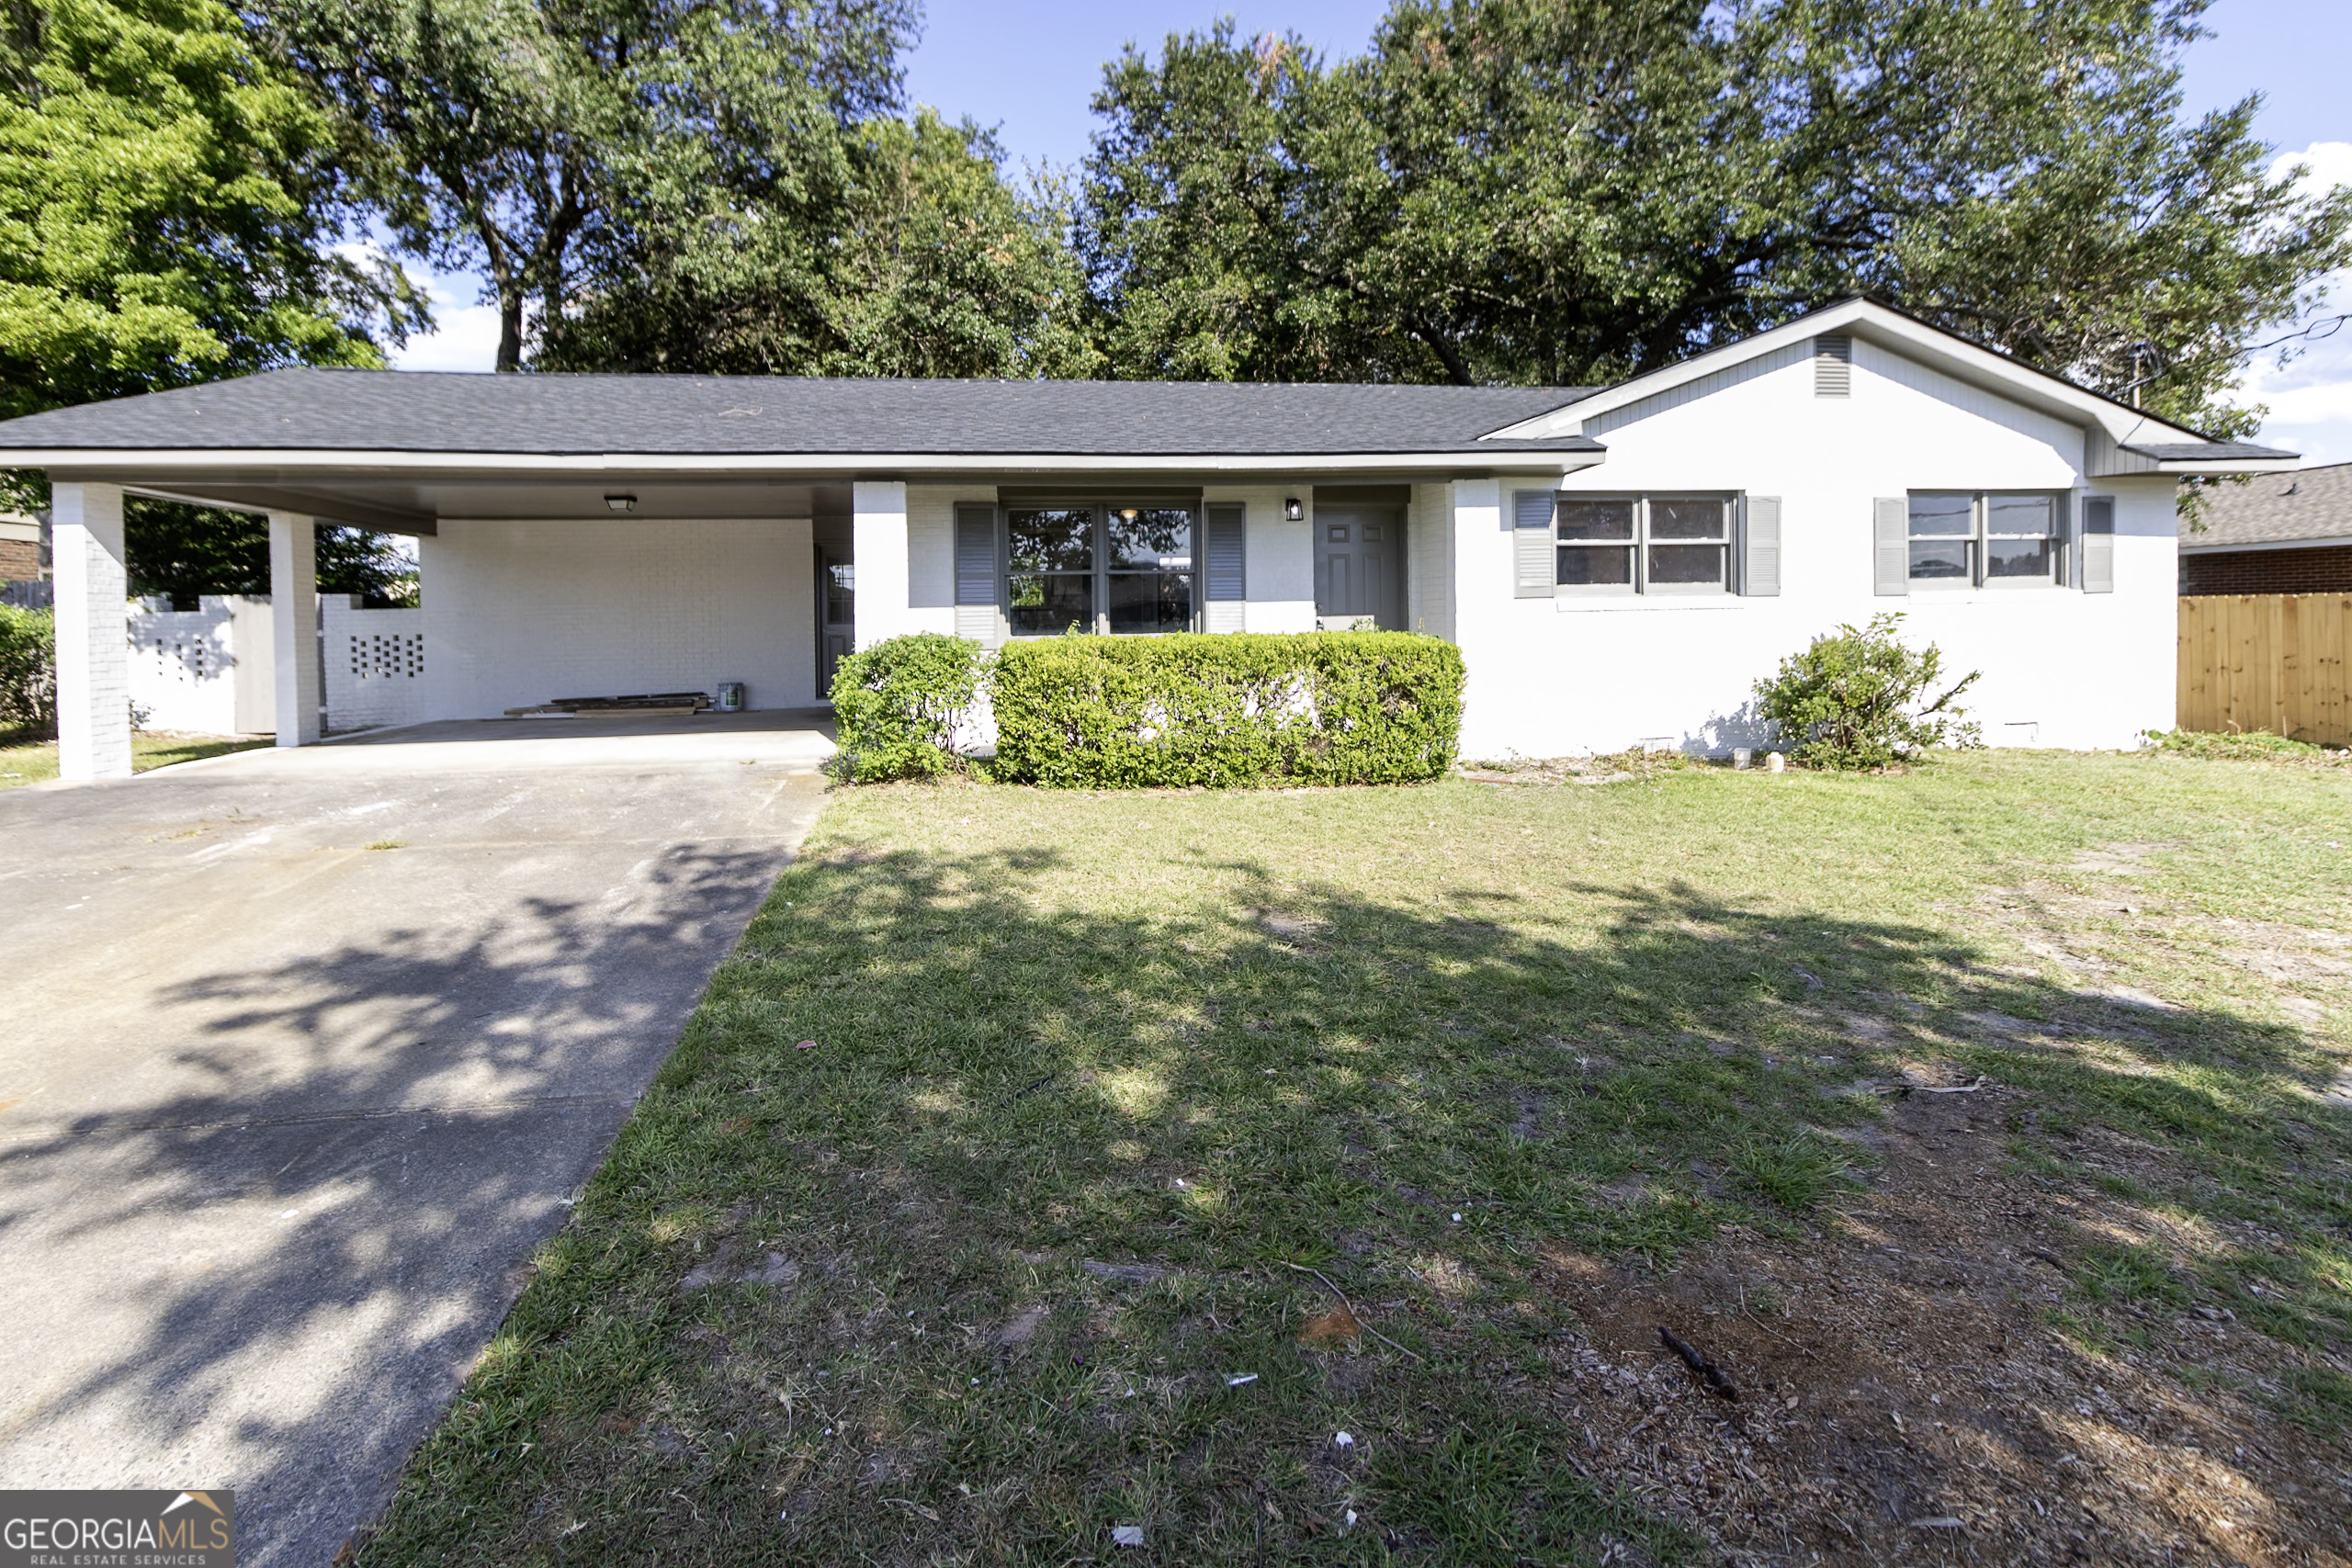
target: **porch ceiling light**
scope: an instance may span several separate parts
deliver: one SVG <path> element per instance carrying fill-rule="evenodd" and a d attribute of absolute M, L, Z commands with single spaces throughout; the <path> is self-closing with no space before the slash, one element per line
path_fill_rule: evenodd
<path fill-rule="evenodd" d="M 1302 500 L 1295 497 L 1288 497 L 1283 502 L 1283 515 L 1285 520 L 1296 522 L 1304 520 L 1304 508 Z"/>
<path fill-rule="evenodd" d="M 634 494 L 623 493 L 606 494 L 604 499 L 609 510 L 617 513 L 624 513 L 631 512 L 636 508 L 638 499 Z"/>

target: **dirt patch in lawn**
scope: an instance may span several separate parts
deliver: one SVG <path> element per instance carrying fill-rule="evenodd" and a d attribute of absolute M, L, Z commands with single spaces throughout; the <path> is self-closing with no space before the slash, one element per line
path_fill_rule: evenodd
<path fill-rule="evenodd" d="M 1584 1468 L 1625 1481 L 1651 1506 L 1685 1519 L 1730 1553 L 1770 1560 L 2179 1562 L 2185 1551 L 2245 1564 L 2352 1562 L 2352 1466 L 2342 1445 L 2281 1421 L 2228 1388 L 2283 1382 L 2281 1347 L 2218 1309 L 2126 1312 L 2144 1346 L 2100 1350 L 2063 1331 L 2069 1277 L 2106 1235 L 2127 1236 L 2147 1223 L 2127 1206 L 2057 1196 L 2002 1174 L 2004 1126 L 2027 1098 L 1992 1087 L 1967 1095 L 1915 1093 L 1894 1101 L 1876 1179 L 1836 1230 L 1792 1242 L 1737 1228 L 1663 1275 L 1628 1271 L 1567 1250 L 1554 1253 L 1544 1282 L 1577 1322 L 1558 1356 L 1560 1378 L 1545 1392 L 1586 1436 Z M 1660 1343 L 1663 1325 L 1717 1366 L 1739 1396 L 1724 1400 Z"/>

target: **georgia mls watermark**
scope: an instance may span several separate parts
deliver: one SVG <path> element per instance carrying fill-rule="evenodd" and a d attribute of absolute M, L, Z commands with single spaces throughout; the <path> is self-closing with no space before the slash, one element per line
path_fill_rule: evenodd
<path fill-rule="evenodd" d="M 227 1491 L 0 1491 L 0 1568 L 235 1568 L 234 1495 Z"/>

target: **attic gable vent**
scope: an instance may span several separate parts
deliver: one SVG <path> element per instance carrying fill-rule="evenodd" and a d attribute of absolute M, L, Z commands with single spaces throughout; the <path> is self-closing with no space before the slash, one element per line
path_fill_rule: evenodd
<path fill-rule="evenodd" d="M 1816 397 L 1846 397 L 1850 395 L 1852 341 L 1849 335 L 1835 334 L 1817 337 L 1814 341 L 1814 360 Z"/>

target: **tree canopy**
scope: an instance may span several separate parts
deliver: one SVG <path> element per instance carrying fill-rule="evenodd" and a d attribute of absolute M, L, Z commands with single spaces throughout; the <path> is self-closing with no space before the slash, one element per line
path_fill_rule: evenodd
<path fill-rule="evenodd" d="M 901 57 L 917 26 L 910 0 L 611 0 L 585 6 L 543 0 L 283 0 L 276 22 L 288 49 L 337 108 L 349 149 L 405 249 L 445 265 L 480 265 L 501 310 L 498 367 L 611 368 L 911 375 L 1062 373 L 1086 360 L 1075 326 L 1084 287 L 1060 235 L 1068 219 L 1047 193 L 1017 193 L 1002 180 L 995 145 L 973 126 L 950 127 L 930 113 L 901 117 Z"/>
<path fill-rule="evenodd" d="M 350 206 L 334 155 L 329 122 L 303 83 L 266 58 L 229 7 L 210 0 L 25 0 L 0 9 L 0 418 L 294 363 L 380 366 L 379 337 L 396 340 L 423 318 L 400 273 L 352 261 L 333 247 Z"/>
<path fill-rule="evenodd" d="M 653 195 L 590 261 L 587 288 L 571 313 L 548 332 L 539 364 L 551 368 L 626 368 L 711 373 L 933 377 L 1088 375 L 1100 361 L 1085 332 L 1086 280 L 1066 242 L 1068 198 L 1048 180 L 1021 190 L 1005 180 L 993 140 L 968 123 L 950 126 L 927 108 L 909 118 L 872 118 L 842 137 L 820 171 L 714 166 L 705 149 L 683 143 L 675 154 L 692 169 L 652 183 Z"/>
<path fill-rule="evenodd" d="M 1101 127 L 1078 175 L 1013 177 L 986 130 L 905 107 L 901 63 L 918 31 L 917 0 L 273 0 L 241 13 L 212 0 L 14 0 L 0 34 L 0 413 L 296 362 L 366 364 L 422 315 L 401 276 L 340 242 L 364 220 L 407 255 L 482 273 L 501 314 L 500 368 L 1570 383 L 1636 374 L 1850 294 L 1868 293 L 2040 366 L 2221 434 L 2253 425 L 2229 400 L 2256 329 L 2316 309 L 2327 273 L 2352 262 L 2352 192 L 2300 197 L 2253 131 L 2258 99 L 2186 118 L 2179 70 L 2206 0 L 1394 0 L 1362 55 L 1327 62 L 1294 38 L 1241 39 L 1228 20 L 1112 62 L 1094 101 Z"/>
<path fill-rule="evenodd" d="M 2352 195 L 2298 197 L 2252 131 L 2256 98 L 2190 121 L 2181 116 L 2180 53 L 2197 36 L 2204 0 L 1395 0 L 1364 56 L 1330 65 L 1291 39 L 1238 39 L 1230 24 L 1168 39 L 1156 60 L 1133 48 L 1108 68 L 1094 106 L 1103 123 L 1086 165 L 1079 235 L 1108 361 L 1116 375 L 1576 383 L 1605 380 L 1663 364 L 1849 294 L 1868 293 L 2045 367 L 2221 433 L 2252 423 L 2225 401 L 2253 330 L 2314 306 L 2325 273 L 2352 260 Z"/>

